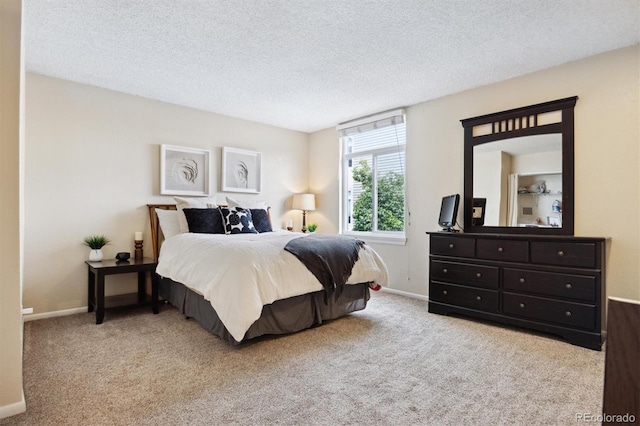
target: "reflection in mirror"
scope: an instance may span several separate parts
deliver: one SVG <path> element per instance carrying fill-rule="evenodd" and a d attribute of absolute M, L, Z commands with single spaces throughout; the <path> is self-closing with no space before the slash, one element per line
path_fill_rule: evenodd
<path fill-rule="evenodd" d="M 477 225 L 508 227 L 545 227 L 562 228 L 562 133 L 552 133 L 499 140 L 474 146 L 473 151 L 473 198 L 485 200 L 483 223 L 473 223 Z"/>

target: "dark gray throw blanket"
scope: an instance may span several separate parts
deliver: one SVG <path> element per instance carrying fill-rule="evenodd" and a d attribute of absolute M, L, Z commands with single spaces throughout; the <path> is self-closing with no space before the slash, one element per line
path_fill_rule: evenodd
<path fill-rule="evenodd" d="M 308 236 L 291 239 L 284 248 L 297 257 L 320 282 L 325 290 L 325 302 L 334 292 L 336 297 L 340 296 L 355 264 L 359 257 L 359 249 L 365 243 L 352 237 L 340 235 L 323 235 L 313 234 Z"/>

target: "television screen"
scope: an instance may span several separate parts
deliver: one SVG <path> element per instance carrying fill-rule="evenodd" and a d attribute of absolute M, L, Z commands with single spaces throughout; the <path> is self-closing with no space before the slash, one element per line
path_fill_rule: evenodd
<path fill-rule="evenodd" d="M 439 225 L 443 227 L 443 230 L 452 231 L 452 227 L 456 224 L 457 212 L 460 197 L 459 194 L 454 194 L 447 196 L 443 197 L 438 221 Z"/>

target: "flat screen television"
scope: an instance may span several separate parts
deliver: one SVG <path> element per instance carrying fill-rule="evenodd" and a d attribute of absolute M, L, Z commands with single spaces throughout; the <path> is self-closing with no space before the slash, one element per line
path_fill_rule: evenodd
<path fill-rule="evenodd" d="M 453 226 L 455 225 L 457 216 L 457 212 L 460 198 L 459 194 L 454 194 L 447 196 L 443 197 L 440 212 L 438 223 L 443 229 L 443 231 L 454 232 Z"/>

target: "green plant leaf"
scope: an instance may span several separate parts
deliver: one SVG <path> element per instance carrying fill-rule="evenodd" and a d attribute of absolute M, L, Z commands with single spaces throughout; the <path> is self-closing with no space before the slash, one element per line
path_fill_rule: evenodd
<path fill-rule="evenodd" d="M 87 246 L 94 250 L 100 249 L 111 242 L 106 236 L 102 235 L 91 235 L 83 239 L 83 243 Z"/>

